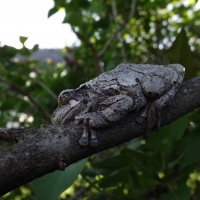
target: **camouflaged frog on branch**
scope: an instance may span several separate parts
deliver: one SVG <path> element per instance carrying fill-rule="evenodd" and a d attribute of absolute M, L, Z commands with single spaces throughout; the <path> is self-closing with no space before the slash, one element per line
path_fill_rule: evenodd
<path fill-rule="evenodd" d="M 140 112 L 136 120 L 138 123 L 142 123 L 146 118 L 147 122 L 147 127 L 143 135 L 147 137 L 152 130 L 160 128 L 161 118 L 160 116 L 162 108 L 166 106 L 173 98 L 179 89 L 184 77 L 184 67 L 179 64 L 173 64 L 164 66 L 160 65 L 138 64 L 120 64 L 114 69 L 99 75 L 98 77 L 83 84 L 78 89 L 67 89 L 61 92 L 58 98 L 58 107 L 52 115 L 52 123 L 62 125 L 74 120 L 83 124 L 83 133 L 79 141 L 80 145 L 85 146 L 89 144 L 95 147 L 98 143 L 96 133 L 97 129 L 108 126 L 126 116 L 131 111 Z"/>

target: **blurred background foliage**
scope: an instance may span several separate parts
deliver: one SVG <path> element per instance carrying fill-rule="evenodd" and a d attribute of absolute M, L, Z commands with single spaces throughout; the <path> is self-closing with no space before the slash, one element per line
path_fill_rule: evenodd
<path fill-rule="evenodd" d="M 68 88 L 76 88 L 82 83 L 96 76 L 102 72 L 112 69 L 122 62 L 160 64 L 179 63 L 186 67 L 185 81 L 200 73 L 200 10 L 196 6 L 197 0 L 153 0 L 149 1 L 143 0 L 128 0 L 124 1 L 110 0 L 65 0 L 54 0 L 54 7 L 49 10 L 48 17 L 64 8 L 66 15 L 62 23 L 68 23 L 81 42 L 75 47 L 69 47 L 59 51 L 64 57 L 69 54 L 71 59 L 67 59 L 63 62 L 55 63 L 49 58 L 46 63 L 30 59 L 19 59 L 15 56 L 19 54 L 29 58 L 32 53 L 38 50 L 38 44 L 31 49 L 27 49 L 24 44 L 27 39 L 26 37 L 20 37 L 23 48 L 18 50 L 10 46 L 0 46 L 0 127 L 19 127 L 32 128 L 51 123 L 50 116 L 57 106 L 57 96 L 61 90 Z M 83 160 L 69 167 L 63 172 L 56 172 L 45 176 L 21 187 L 7 194 L 0 198 L 8 200 L 19 199 L 74 199 L 97 200 L 104 199 L 108 200 L 115 199 L 142 199 L 179 200 L 200 199 L 200 110 L 197 109 L 168 126 L 164 127 L 157 133 L 152 133 L 148 141 L 140 138 L 90 157 L 87 161 Z M 10 145 L 0 141 L 0 149 L 6 148 Z"/>

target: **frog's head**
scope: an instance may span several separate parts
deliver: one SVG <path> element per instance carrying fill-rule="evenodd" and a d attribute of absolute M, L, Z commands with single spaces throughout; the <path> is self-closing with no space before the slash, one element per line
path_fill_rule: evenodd
<path fill-rule="evenodd" d="M 83 89 L 81 91 L 78 87 L 78 89 L 67 89 L 62 91 L 58 97 L 58 107 L 54 112 L 51 117 L 51 120 L 53 124 L 65 124 L 70 121 L 72 121 L 74 120 L 76 115 L 80 114 L 85 108 L 87 104 L 88 100 L 87 92 Z"/>

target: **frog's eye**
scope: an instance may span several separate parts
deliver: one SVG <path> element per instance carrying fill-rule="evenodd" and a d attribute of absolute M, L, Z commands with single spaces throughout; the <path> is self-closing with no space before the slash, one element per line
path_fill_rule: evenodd
<path fill-rule="evenodd" d="M 69 102 L 72 98 L 69 92 L 64 92 L 66 93 L 61 93 L 58 99 L 58 105 L 65 105 L 69 103 Z"/>

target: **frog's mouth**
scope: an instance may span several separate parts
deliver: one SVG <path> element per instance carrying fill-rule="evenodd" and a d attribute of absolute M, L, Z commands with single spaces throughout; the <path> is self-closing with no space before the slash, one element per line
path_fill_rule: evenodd
<path fill-rule="evenodd" d="M 70 100 L 68 105 L 64 107 L 63 108 L 62 114 L 63 112 L 63 114 L 61 118 L 61 122 L 60 124 L 62 125 L 74 120 L 75 120 L 75 117 L 79 114 L 85 109 L 85 105 L 84 105 L 83 101 Z"/>
<path fill-rule="evenodd" d="M 76 107 L 79 107 L 80 101 L 72 100 L 70 100 L 67 105 L 59 105 L 57 109 L 56 109 L 52 115 L 51 119 L 52 123 L 53 124 L 55 125 L 64 124 L 69 121 L 71 121 L 75 118 L 74 113 L 76 113 L 75 110 L 77 110 Z"/>

